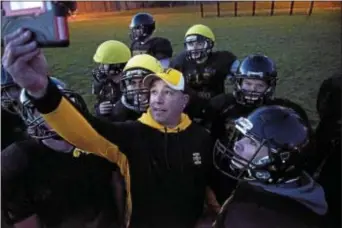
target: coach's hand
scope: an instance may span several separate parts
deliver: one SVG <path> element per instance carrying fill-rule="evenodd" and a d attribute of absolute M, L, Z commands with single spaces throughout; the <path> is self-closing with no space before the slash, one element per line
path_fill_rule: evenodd
<path fill-rule="evenodd" d="M 5 50 L 2 58 L 2 62 L 5 70 L 12 76 L 14 81 L 21 87 L 27 89 L 28 93 L 34 97 L 38 98 L 42 97 L 45 93 L 48 83 L 48 66 L 45 57 L 39 48 L 37 48 L 37 42 L 31 39 L 32 35 L 30 31 L 20 28 L 14 32 L 5 36 L 4 40 L 5 44 Z"/>

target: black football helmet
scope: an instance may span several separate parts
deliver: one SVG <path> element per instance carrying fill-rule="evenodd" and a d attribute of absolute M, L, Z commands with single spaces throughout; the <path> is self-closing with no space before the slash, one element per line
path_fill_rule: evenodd
<path fill-rule="evenodd" d="M 21 88 L 14 82 L 12 77 L 9 73 L 4 70 L 3 66 L 2 65 L 1 72 L 1 108 L 12 114 L 19 114 L 21 106 L 19 100 L 20 90 Z"/>
<path fill-rule="evenodd" d="M 144 41 L 147 37 L 151 36 L 155 29 L 155 21 L 152 15 L 148 13 L 139 13 L 132 17 L 132 19 L 129 27 L 130 29 L 130 37 L 132 41 Z"/>
<path fill-rule="evenodd" d="M 277 71 L 275 63 L 268 57 L 264 55 L 256 54 L 252 54 L 243 59 L 240 64 L 233 77 L 234 83 L 233 81 L 234 87 L 233 94 L 237 102 L 244 105 L 249 106 L 258 106 L 263 104 L 265 100 L 272 98 L 274 94 L 276 86 L 277 76 Z M 254 91 L 249 91 L 242 89 L 241 85 L 244 79 L 256 79 L 264 81 L 269 87 L 262 93 Z"/>
<path fill-rule="evenodd" d="M 20 95 L 20 101 L 23 107 L 21 112 L 21 116 L 25 123 L 27 127 L 27 131 L 31 138 L 35 138 L 41 140 L 52 138 L 58 140 L 63 139 L 52 129 L 48 128 L 43 117 L 39 114 L 27 95 L 26 94 L 26 90 L 22 88 Z M 70 90 L 66 89 L 66 85 L 61 81 L 57 78 L 51 77 L 52 82 L 56 84 L 56 85 L 62 92 L 75 106 L 77 108 L 82 112 L 88 112 L 86 104 L 82 97 L 78 94 Z"/>
<path fill-rule="evenodd" d="M 225 140 L 217 140 L 214 147 L 214 166 L 224 174 L 232 178 L 239 180 L 256 180 L 260 182 L 268 184 L 283 183 L 298 178 L 303 169 L 303 161 L 306 156 L 308 151 L 309 135 L 308 129 L 305 124 L 296 112 L 291 109 L 280 106 L 264 106 L 255 110 L 246 118 L 241 117 L 233 122 L 233 136 Z"/>

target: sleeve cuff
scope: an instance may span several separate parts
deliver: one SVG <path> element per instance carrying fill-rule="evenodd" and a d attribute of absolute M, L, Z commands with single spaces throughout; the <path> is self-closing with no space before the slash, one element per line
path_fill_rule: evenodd
<path fill-rule="evenodd" d="M 53 82 L 49 77 L 49 79 L 48 86 L 46 92 L 46 94 L 41 98 L 37 99 L 29 95 L 26 90 L 26 95 L 41 114 L 47 114 L 56 110 L 59 105 L 61 101 L 63 96 L 61 92 Z"/>

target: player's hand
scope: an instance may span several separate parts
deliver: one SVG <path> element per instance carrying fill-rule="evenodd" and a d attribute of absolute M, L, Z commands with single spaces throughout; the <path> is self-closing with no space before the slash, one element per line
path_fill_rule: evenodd
<path fill-rule="evenodd" d="M 99 110 L 101 115 L 106 115 L 110 113 L 111 112 L 114 105 L 114 103 L 113 105 L 110 101 L 106 101 L 99 104 Z"/>
<path fill-rule="evenodd" d="M 33 97 L 39 98 L 43 96 L 46 90 L 48 83 L 48 65 L 44 55 L 38 47 L 37 49 L 37 42 L 31 39 L 33 34 L 29 31 L 21 28 L 14 32 L 5 36 L 4 40 L 5 44 L 5 50 L 2 59 L 2 63 L 6 71 L 12 76 L 14 81 L 21 87 L 26 89 Z"/>

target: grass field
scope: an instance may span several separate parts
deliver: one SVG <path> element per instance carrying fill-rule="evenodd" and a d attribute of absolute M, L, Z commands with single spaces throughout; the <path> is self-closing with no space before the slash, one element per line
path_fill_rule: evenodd
<path fill-rule="evenodd" d="M 251 53 L 264 53 L 276 61 L 279 71 L 279 81 L 276 92 L 277 96 L 288 98 L 302 105 L 308 113 L 313 124 L 317 124 L 317 118 L 315 107 L 317 92 L 321 82 L 335 72 L 341 72 L 341 11 L 316 10 L 311 17 L 301 15 L 266 16 L 221 17 L 200 18 L 198 12 L 178 13 L 167 13 L 155 15 L 157 22 L 157 28 L 156 35 L 169 38 L 172 42 L 175 54 L 183 49 L 183 37 L 187 29 L 193 24 L 200 23 L 210 26 L 216 35 L 216 49 L 230 50 L 241 58 Z M 94 98 L 90 93 L 91 89 L 91 70 L 95 65 L 92 60 L 93 55 L 97 47 L 101 42 L 111 39 L 116 39 L 129 44 L 128 33 L 128 24 L 132 14 L 127 13 L 120 16 L 100 18 L 96 18 L 86 21 L 75 21 L 70 23 L 71 43 L 70 48 L 60 49 L 49 49 L 45 50 L 53 75 L 58 77 L 68 83 L 71 88 L 75 89 L 83 95 L 88 104 L 92 106 Z"/>

